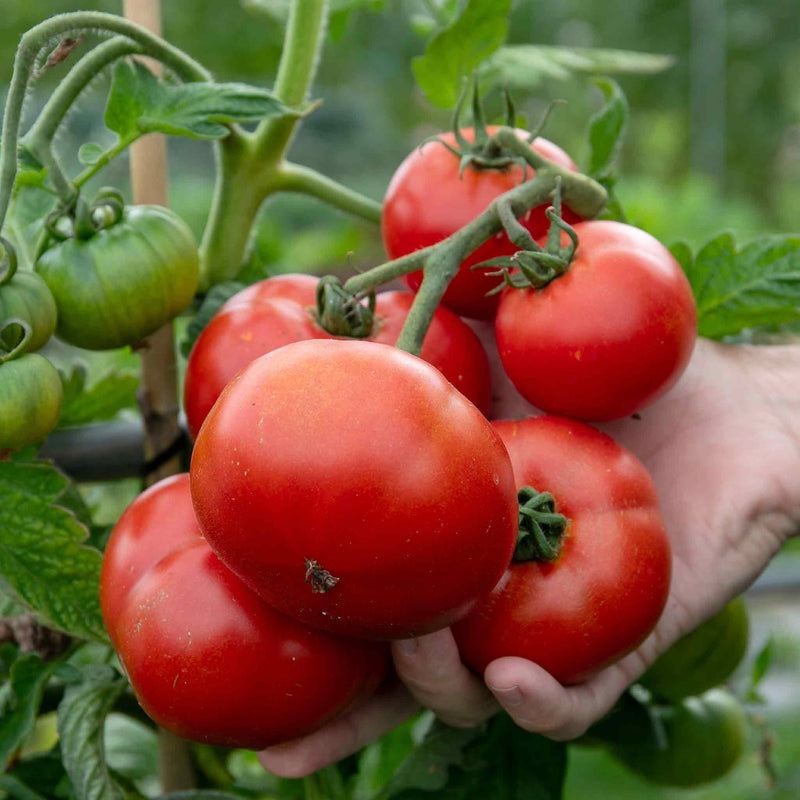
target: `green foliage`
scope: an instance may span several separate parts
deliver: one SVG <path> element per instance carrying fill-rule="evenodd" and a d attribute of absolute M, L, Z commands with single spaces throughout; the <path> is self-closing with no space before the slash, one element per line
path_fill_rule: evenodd
<path fill-rule="evenodd" d="M 745 694 L 745 700 L 749 702 L 758 703 L 764 703 L 765 701 L 758 689 L 764 679 L 775 661 L 775 641 L 773 637 L 769 637 L 767 641 L 759 651 L 756 656 L 751 667 L 748 685 Z"/>
<path fill-rule="evenodd" d="M 0 689 L 0 763 L 5 768 L 9 759 L 32 731 L 34 726 L 45 686 L 60 662 L 56 660 L 45 662 L 36 654 L 26 654 L 18 658 L 11 667 L 10 679 Z"/>
<path fill-rule="evenodd" d="M 412 752 L 399 768 L 379 797 L 400 800 L 425 800 L 433 791 L 444 800 L 464 800 L 477 797 L 490 797 L 494 800 L 557 800 L 561 797 L 566 768 L 566 745 L 522 730 L 503 712 L 493 718 L 482 728 L 467 730 L 451 728 L 437 722 L 432 727 L 422 744 Z"/>
<path fill-rule="evenodd" d="M 671 250 L 689 278 L 697 302 L 699 331 L 701 335 L 716 339 L 736 335 L 748 328 L 792 322 L 800 318 L 800 236 L 772 236 L 759 238 L 737 251 L 732 234 L 722 234 L 705 245 L 694 255 L 686 244 L 676 244 Z"/>
<path fill-rule="evenodd" d="M 192 347 L 200 334 L 223 304 L 235 294 L 245 288 L 246 284 L 238 281 L 227 281 L 213 286 L 203 300 L 197 312 L 187 327 L 180 343 L 180 351 L 184 357 L 188 357 Z"/>
<path fill-rule="evenodd" d="M 136 391 L 140 380 L 134 372 L 112 370 L 87 387 L 87 370 L 83 364 L 73 364 L 68 375 L 61 373 L 64 392 L 61 415 L 58 424 L 59 428 L 79 426 L 94 422 L 112 419 L 120 410 L 136 407 Z"/>
<path fill-rule="evenodd" d="M 0 572 L 18 597 L 51 626 L 83 638 L 107 641 L 100 612 L 98 592 L 101 557 L 100 552 L 83 544 L 89 534 L 86 524 L 79 519 L 75 510 L 83 514 L 72 486 L 66 477 L 51 464 L 0 462 Z"/>
<path fill-rule="evenodd" d="M 106 716 L 125 686 L 125 682 L 108 666 L 92 665 L 83 669 L 80 682 L 68 685 L 58 709 L 58 729 L 64 766 L 80 800 L 123 800 L 124 792 L 113 780 L 106 765 L 104 753 L 103 728 Z"/>
<path fill-rule="evenodd" d="M 625 134 L 630 113 L 626 97 L 617 83 L 609 78 L 598 78 L 593 81 L 603 93 L 604 103 L 601 109 L 590 119 L 589 128 L 590 155 L 587 173 L 597 179 L 607 178 L 614 173 Z"/>
<path fill-rule="evenodd" d="M 462 14 L 448 27 L 440 32 L 430 41 L 423 56 L 416 58 L 412 64 L 417 81 L 433 104 L 446 109 L 455 105 L 461 90 L 464 77 L 476 68 L 504 42 L 508 27 L 507 16 L 511 5 L 510 0 L 469 0 Z"/>
<path fill-rule="evenodd" d="M 620 50 L 558 47 L 541 45 L 526 44 L 505 46 L 497 50 L 487 61 L 484 67 L 485 74 L 491 81 L 507 85 L 511 88 L 524 91 L 536 90 L 548 81 L 567 81 L 579 75 L 601 75 L 656 74 L 670 68 L 674 62 L 672 56 Z"/>
<path fill-rule="evenodd" d="M 228 125 L 238 122 L 251 122 L 292 113 L 268 91 L 240 84 L 190 83 L 175 85 L 161 81 L 140 62 L 121 61 L 115 67 L 113 81 L 105 114 L 105 123 L 121 140 L 130 141 L 144 134 L 154 132 L 200 139 L 213 139 L 228 135 Z"/>

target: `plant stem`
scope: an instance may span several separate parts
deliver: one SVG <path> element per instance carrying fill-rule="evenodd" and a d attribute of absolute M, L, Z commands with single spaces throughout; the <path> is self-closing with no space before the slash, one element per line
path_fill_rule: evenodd
<path fill-rule="evenodd" d="M 118 36 L 97 46 L 81 59 L 69 72 L 51 96 L 34 124 L 22 140 L 26 147 L 44 166 L 48 167 L 50 177 L 60 197 L 67 202 L 75 192 L 75 186 L 79 186 L 113 158 L 116 153 L 100 160 L 91 173 L 84 171 L 76 184 L 72 185 L 57 161 L 52 147 L 53 139 L 69 108 L 88 85 L 108 64 L 125 55 L 144 52 L 143 46 L 123 36 Z"/>
<path fill-rule="evenodd" d="M 4 223 L 16 175 L 16 159 L 21 117 L 27 88 L 35 63 L 37 55 L 50 39 L 81 29 L 100 29 L 122 34 L 142 45 L 143 51 L 166 64 L 184 79 L 200 81 L 209 80 L 211 76 L 204 67 L 184 53 L 143 28 L 121 17 L 99 12 L 75 12 L 55 16 L 32 28 L 23 35 L 16 53 L 13 72 L 4 115 L 2 144 L 0 148 L 0 231 Z"/>
<path fill-rule="evenodd" d="M 273 189 L 266 181 L 275 174 L 273 168 L 260 170 L 253 152 L 252 138 L 243 132 L 233 129 L 228 136 L 216 144 L 215 151 L 217 176 L 211 208 L 200 247 L 200 292 L 206 291 L 213 285 L 235 277 L 243 263 L 251 229 L 262 202 Z M 264 186 L 257 182 L 260 177 L 264 180 Z"/>
<path fill-rule="evenodd" d="M 252 135 L 234 128 L 230 135 L 216 144 L 217 179 L 212 207 L 200 247 L 200 291 L 206 291 L 214 284 L 233 278 L 242 266 L 251 229 L 262 202 L 276 190 L 284 155 L 300 117 L 290 116 L 263 121 Z M 307 96 L 315 71 L 323 41 L 328 4 L 327 0 L 293 0 L 275 87 L 275 95 L 289 107 L 299 106 Z"/>
<path fill-rule="evenodd" d="M 24 137 L 23 142 L 33 154 L 38 156 L 41 151 L 50 146 L 55 135 L 68 110 L 80 94 L 88 85 L 107 65 L 126 55 L 143 52 L 143 46 L 123 36 L 117 36 L 95 47 L 76 64 L 63 79 L 51 96 L 34 124 Z"/>
<path fill-rule="evenodd" d="M 139 138 L 139 134 L 135 133 L 121 139 L 111 148 L 103 153 L 95 163 L 85 168 L 73 181 L 74 186 L 80 188 L 92 177 L 115 158 L 126 150 L 135 141 Z"/>
<path fill-rule="evenodd" d="M 279 169 L 276 177 L 278 190 L 303 193 L 317 198 L 330 205 L 376 224 L 380 224 L 382 209 L 381 204 L 342 185 L 330 178 L 302 165 L 285 162 Z"/>
<path fill-rule="evenodd" d="M 344 283 L 344 290 L 351 294 L 363 294 L 388 282 L 397 279 L 423 267 L 425 262 L 437 249 L 441 243 L 418 250 L 396 259 L 377 266 L 363 273 L 353 276 Z"/>
<path fill-rule="evenodd" d="M 328 0 L 292 0 L 274 91 L 275 95 L 289 107 L 298 107 L 306 100 L 312 84 L 321 53 L 328 13 Z M 256 146 L 263 153 L 284 154 L 299 119 L 288 117 L 268 120 L 261 123 L 255 132 Z"/>

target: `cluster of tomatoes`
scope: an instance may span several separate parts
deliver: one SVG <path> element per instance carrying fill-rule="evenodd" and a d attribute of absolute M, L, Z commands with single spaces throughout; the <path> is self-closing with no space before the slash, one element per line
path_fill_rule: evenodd
<path fill-rule="evenodd" d="M 394 347 L 415 295 L 407 292 L 380 292 L 357 336 L 324 327 L 323 284 L 311 276 L 281 275 L 251 286 L 229 300 L 203 330 L 188 359 L 184 401 L 194 443 L 191 472 L 154 485 L 128 508 L 112 534 L 104 560 L 101 600 L 108 631 L 142 706 L 161 725 L 188 739 L 259 749 L 310 732 L 371 694 L 383 680 L 388 664 L 388 640 L 413 637 L 451 625 L 464 662 L 478 673 L 497 657 L 513 655 L 536 661 L 566 685 L 579 682 L 633 650 L 655 626 L 670 590 L 671 552 L 653 484 L 643 464 L 610 438 L 584 423 L 633 415 L 673 386 L 687 364 L 695 341 L 696 313 L 690 287 L 678 264 L 661 244 L 640 230 L 616 222 L 584 221 L 564 208 L 578 242 L 567 271 L 543 287 L 494 290 L 499 280 L 471 266 L 517 251 L 504 232 L 490 239 L 463 264 L 436 311 L 419 358 Z M 514 163 L 503 169 L 459 168 L 459 157 L 437 142 L 411 154 L 395 173 L 385 200 L 382 235 L 392 259 L 446 239 L 533 172 Z M 458 315 L 494 320 L 499 360 L 521 395 L 549 415 L 490 422 L 490 362 L 477 336 Z M 540 206 L 519 219 L 534 240 L 545 239 L 548 219 Z M 539 138 L 533 148 L 562 167 L 576 169 L 565 152 Z"/>

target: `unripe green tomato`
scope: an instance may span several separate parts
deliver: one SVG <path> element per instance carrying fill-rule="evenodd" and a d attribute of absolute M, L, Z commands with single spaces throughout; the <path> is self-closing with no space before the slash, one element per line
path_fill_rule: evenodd
<path fill-rule="evenodd" d="M 742 660 L 747 650 L 749 626 L 746 604 L 741 597 L 737 597 L 716 614 L 678 641 L 657 660 L 639 682 L 657 697 L 672 702 L 676 702 L 686 697 L 698 695 L 728 680 Z"/>
<path fill-rule="evenodd" d="M 26 354 L 0 364 L 0 451 L 14 450 L 43 440 L 57 424 L 61 410 L 62 396 L 62 385 L 58 372 L 48 360 L 37 354 Z"/>
<path fill-rule="evenodd" d="M 157 206 L 131 206 L 125 208 L 119 221 L 98 231 L 88 238 L 70 238 L 53 246 L 42 255 L 35 267 L 52 292 L 58 308 L 57 335 L 66 342 L 89 350 L 102 350 L 137 344 L 179 314 L 192 300 L 198 283 L 198 258 L 196 241 L 189 227 L 171 210 Z"/>
<path fill-rule="evenodd" d="M 32 330 L 32 336 L 26 351 L 31 353 L 43 347 L 55 332 L 57 321 L 57 309 L 52 294 L 43 279 L 35 273 L 30 271 L 17 270 L 11 279 L 0 287 L 0 321 L 14 317 L 28 322 Z"/>
<path fill-rule="evenodd" d="M 659 785 L 689 787 L 717 780 L 730 771 L 739 760 L 744 750 L 746 735 L 746 715 L 739 702 L 726 690 L 714 689 L 701 696 L 686 698 L 677 705 L 657 707 L 655 711 L 661 718 L 666 736 L 666 748 L 660 749 L 651 741 L 644 740 L 639 742 L 611 745 L 611 754 L 633 771 L 650 781 Z"/>

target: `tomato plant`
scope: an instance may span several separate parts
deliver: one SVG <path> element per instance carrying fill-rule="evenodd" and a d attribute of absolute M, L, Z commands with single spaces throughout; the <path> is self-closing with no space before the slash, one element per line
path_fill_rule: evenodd
<path fill-rule="evenodd" d="M 609 437 L 581 423 L 563 418 L 543 417 L 493 423 L 509 452 L 518 488 L 528 486 L 553 497 L 532 507 L 541 511 L 538 533 L 555 523 L 565 529 L 560 551 L 548 560 L 518 560 L 524 556 L 519 545 L 513 561 L 498 585 L 452 628 L 464 662 L 480 673 L 496 658 L 515 655 L 536 662 L 564 684 L 576 684 L 623 656 L 641 643 L 659 619 L 668 595 L 672 555 L 650 475 L 635 457 Z M 521 529 L 526 516 L 520 511 Z"/>
<path fill-rule="evenodd" d="M 495 199 L 532 176 L 535 171 L 511 160 L 498 168 L 462 167 L 460 157 L 447 148 L 458 146 L 454 133 L 442 133 L 439 141 L 430 141 L 415 149 L 402 163 L 392 177 L 384 201 L 384 211 L 381 222 L 384 245 L 390 258 L 395 259 L 445 239 L 483 212 Z M 486 294 L 498 286 L 498 280 L 472 267 L 486 260 L 514 253 L 516 249 L 503 232 L 483 244 L 462 262 L 458 273 L 448 285 L 442 303 L 457 313 L 471 318 L 489 319 L 494 316 L 500 299 Z M 540 136 L 532 142 L 533 149 L 556 164 L 575 171 L 575 165 L 563 149 Z M 546 233 L 548 222 L 542 205 L 527 211 L 521 221 L 534 238 Z M 416 291 L 422 280 L 422 272 L 414 272 L 406 278 L 410 287 Z M 465 129 L 460 134 L 474 143 L 474 129 Z M 567 221 L 577 221 L 579 217 L 566 209 Z M 530 135 L 525 131 L 517 130 L 516 135 L 523 140 Z M 497 130 L 490 126 L 488 133 Z"/>
<path fill-rule="evenodd" d="M 382 5 L 355 0 L 233 3 L 225 14 L 252 13 L 252 29 L 215 25 L 210 48 L 203 46 L 203 30 L 187 24 L 193 48 L 226 70 L 218 49 L 229 27 L 245 47 L 261 13 L 271 17 L 256 61 L 276 65 L 274 87 L 221 81 L 190 55 L 127 18 L 95 12 L 62 13 L 22 34 L 5 100 L 0 157 L 0 228 L 4 237 L 0 276 L 0 566 L 3 789 L 20 796 L 88 798 L 157 795 L 152 769 L 143 779 L 120 762 L 119 734 L 136 717 L 138 739 L 160 749 L 160 793 L 327 797 L 390 797 L 427 790 L 460 796 L 561 797 L 567 746 L 526 732 L 504 714 L 473 730 L 410 724 L 337 768 L 292 783 L 254 771 L 252 756 L 156 735 L 156 725 L 208 745 L 258 747 L 295 738 L 333 721 L 326 734 L 281 750 L 296 775 L 333 740 L 339 754 L 374 729 L 362 721 L 409 710 L 409 694 L 391 681 L 371 696 L 386 667 L 387 645 L 338 635 L 385 639 L 414 636 L 451 624 L 473 671 L 504 654 L 534 659 L 567 685 L 583 681 L 636 646 L 657 620 L 669 588 L 670 553 L 651 480 L 640 463 L 610 439 L 576 421 L 553 417 L 492 424 L 486 354 L 455 312 L 491 323 L 472 326 L 490 346 L 524 396 L 542 408 L 593 421 L 634 414 L 676 382 L 692 351 L 695 328 L 715 339 L 795 324 L 800 316 L 796 236 L 763 237 L 740 249 L 724 234 L 699 250 L 664 246 L 628 224 L 617 193 L 617 162 L 628 121 L 628 102 L 614 80 L 595 76 L 603 101 L 589 122 L 582 172 L 562 148 L 532 131 L 505 91 L 505 124 L 488 126 L 484 108 L 498 110 L 495 78 L 518 93 L 595 72 L 653 73 L 671 62 L 657 55 L 524 44 L 509 0 L 414 3 L 413 29 L 431 38 L 412 70 L 426 98 L 442 108 L 456 104 L 453 132 L 423 143 L 397 168 L 387 192 L 377 188 L 381 154 L 403 153 L 442 122 L 422 123 L 420 100 L 365 80 L 358 100 L 377 118 L 387 97 L 393 113 L 370 121 L 373 138 L 352 135 L 353 163 L 329 117 L 297 136 L 323 94 L 312 86 L 326 31 L 346 37 L 347 15 Z M 735 644 L 720 648 L 717 627 L 705 625 L 664 656 L 626 698 L 642 693 L 668 737 L 655 756 L 647 741 L 606 741 L 622 761 L 666 784 L 711 779 L 736 759 L 740 714 L 714 695 L 681 699 L 727 674 L 741 645 L 741 616 L 722 627 Z M 200 242 L 172 211 L 151 205 L 167 193 L 159 158 L 133 151 L 130 206 L 112 189 L 89 198 L 100 172 L 151 133 L 214 142 L 214 187 L 179 164 L 176 197 Z M 72 151 L 61 127 L 97 131 L 70 113 L 109 72 L 103 136 Z M 195 444 L 191 472 L 144 491 L 109 531 L 134 481 L 111 490 L 93 484 L 125 476 L 147 485 L 178 470 L 191 445 L 179 426 L 181 388 Z M 325 212 L 305 203 L 309 198 L 381 229 L 390 261 L 368 266 L 370 241 L 359 224 L 329 241 Z M 696 524 L 676 538 L 676 564 L 696 575 L 690 546 L 717 497 L 697 483 L 686 500 Z M 358 272 L 346 278 L 266 275 L 344 262 L 352 233 Z M 699 473 L 683 454 L 654 473 L 668 490 Z M 638 448 L 668 434 L 646 417 L 619 427 Z M 73 348 L 47 342 L 54 328 L 65 343 L 92 350 L 130 346 L 136 353 L 105 354 L 83 369 Z M 173 329 L 198 340 L 181 387 Z M 382 204 L 331 178 L 352 163 Z M 59 743 L 41 747 L 39 718 L 56 710 Z M 416 131 L 401 141 L 394 109 L 411 110 Z M 461 123 L 460 87 L 471 72 L 471 118 Z M 679 750 L 687 741 L 708 762 L 688 769 Z M 707 400 L 676 392 L 676 420 L 689 404 Z M 669 238 L 699 235 L 670 217 Z M 740 377 L 724 400 L 740 413 Z M 268 200 L 291 192 L 298 201 L 276 209 Z M 389 39 L 410 4 L 396 4 Z M 299 240 L 272 248 L 273 230 Z M 716 441 L 699 425 L 695 448 Z M 111 417 L 138 404 L 138 420 Z M 384 290 L 405 279 L 415 294 Z M 708 397 L 724 394 L 708 372 Z M 513 398 L 500 381 L 497 407 Z M 286 23 L 280 55 L 273 33 Z M 31 86 L 51 69 L 59 80 Z M 316 168 L 290 160 L 311 153 Z M 759 656 L 751 696 L 766 664 Z M 653 220 L 634 205 L 630 219 Z M 712 586 L 719 602 L 731 584 Z M 502 46 L 512 22 L 516 44 Z M 45 100 L 24 114 L 30 96 Z"/>
<path fill-rule="evenodd" d="M 666 740 L 662 748 L 648 741 L 618 744 L 611 747 L 612 754 L 629 768 L 653 783 L 669 786 L 689 787 L 704 784 L 722 777 L 732 769 L 743 755 L 746 737 L 746 720 L 744 710 L 732 695 L 722 689 L 713 689 L 698 697 L 688 697 L 674 706 L 656 707 L 656 712 L 663 726 Z"/>
<path fill-rule="evenodd" d="M 652 665 L 639 682 L 658 697 L 675 703 L 687 696 L 699 695 L 727 681 L 744 658 L 747 649 L 749 624 L 746 604 L 740 596 L 727 604 L 722 610 L 678 641 Z"/>
<path fill-rule="evenodd" d="M 433 366 L 393 347 L 376 343 L 344 340 L 311 340 L 290 344 L 253 361 L 229 384 L 207 417 L 196 442 L 191 466 L 192 492 L 199 522 L 210 545 L 230 568 L 276 608 L 310 625 L 345 634 L 379 638 L 402 638 L 442 628 L 465 613 L 476 598 L 492 588 L 508 565 L 516 536 L 516 497 L 511 466 L 501 441 L 485 418 Z"/>
<path fill-rule="evenodd" d="M 334 338 L 323 325 L 317 300 L 318 280 L 308 275 L 281 275 L 262 281 L 243 290 L 227 301 L 202 332 L 193 347 L 188 361 L 184 389 L 184 405 L 191 434 L 196 437 L 201 425 L 220 393 L 237 372 L 257 357 L 291 342 L 312 339 Z M 473 331 L 457 317 L 445 309 L 437 309 L 426 336 L 420 356 L 434 366 L 486 415 L 489 409 L 490 383 L 488 360 L 482 346 Z M 414 295 L 390 290 L 376 296 L 374 312 L 370 316 L 368 340 L 394 345 L 411 307 Z"/>
<path fill-rule="evenodd" d="M 220 746 L 258 749 L 300 736 L 314 730 L 374 690 L 384 674 L 388 652 L 384 645 L 341 638 L 305 627 L 274 611 L 219 562 L 203 539 L 192 508 L 188 475 L 182 474 L 158 483 L 137 498 L 118 521 L 107 546 L 101 577 L 101 603 L 107 628 L 140 704 L 155 721 L 179 736 Z"/>
<path fill-rule="evenodd" d="M 58 310 L 57 334 L 64 341 L 88 349 L 106 349 L 137 344 L 174 317 L 190 303 L 197 288 L 198 272 L 197 247 L 192 233 L 183 221 L 169 209 L 155 206 L 135 206 L 126 208 L 114 197 L 102 196 L 91 211 L 83 205 L 68 234 L 53 223 L 50 234 L 59 241 L 44 252 L 37 262 L 37 269 L 54 296 Z"/>
<path fill-rule="evenodd" d="M 693 350 L 697 328 L 695 304 L 688 279 L 667 249 L 644 231 L 614 221 L 589 221 L 574 225 L 578 246 L 568 270 L 541 289 L 505 289 L 495 321 L 498 350 L 506 372 L 525 399 L 544 411 L 589 421 L 608 420 L 634 414 L 668 390 L 683 373 Z"/>

